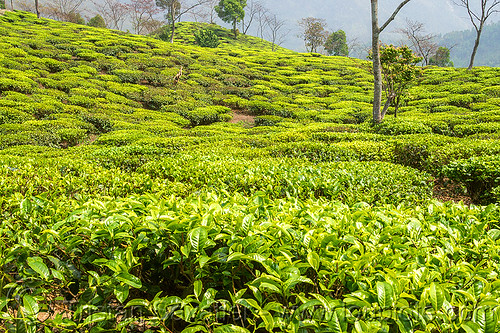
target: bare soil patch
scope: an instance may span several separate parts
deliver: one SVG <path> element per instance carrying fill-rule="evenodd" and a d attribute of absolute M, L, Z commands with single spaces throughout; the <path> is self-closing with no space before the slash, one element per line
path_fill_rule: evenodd
<path fill-rule="evenodd" d="M 251 115 L 244 111 L 243 110 L 233 109 L 232 112 L 233 117 L 232 118 L 229 122 L 230 123 L 242 123 L 252 127 L 255 125 L 255 116 Z"/>
<path fill-rule="evenodd" d="M 471 205 L 472 201 L 471 197 L 466 195 L 460 185 L 446 178 L 438 178 L 434 180 L 433 196 L 434 198 L 444 202 L 449 202 L 449 201 L 457 203 L 461 202 L 466 205 Z"/>

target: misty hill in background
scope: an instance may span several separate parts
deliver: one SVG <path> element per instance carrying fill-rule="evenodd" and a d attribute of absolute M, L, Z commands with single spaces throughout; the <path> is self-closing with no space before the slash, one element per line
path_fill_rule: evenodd
<path fill-rule="evenodd" d="M 478 52 L 475 59 L 474 66 L 483 66 L 500 67 L 500 21 L 486 26 L 482 34 Z M 447 33 L 441 37 L 439 43 L 447 46 L 451 48 L 450 56 L 456 67 L 467 67 L 468 65 L 476 34 L 474 30 L 465 30 Z"/>

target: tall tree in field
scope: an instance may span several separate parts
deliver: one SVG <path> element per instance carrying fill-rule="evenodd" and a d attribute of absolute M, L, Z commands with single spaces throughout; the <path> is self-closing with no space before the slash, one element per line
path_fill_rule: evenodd
<path fill-rule="evenodd" d="M 248 4 L 247 5 L 245 12 L 245 16 L 241 21 L 241 29 L 242 27 L 241 33 L 246 34 L 256 18 L 258 18 L 260 12 L 264 11 L 266 10 L 261 2 L 257 0 L 250 0 Z"/>
<path fill-rule="evenodd" d="M 217 16 L 217 13 L 215 12 L 215 8 L 219 1 L 220 0 L 205 0 L 202 5 L 199 6 L 195 8 L 189 13 L 192 18 L 197 22 L 203 22 L 211 24 L 214 24 Z"/>
<path fill-rule="evenodd" d="M 62 21 L 72 22 L 77 23 L 81 23 L 81 19 L 80 8 L 85 0 L 51 0 L 44 7 L 46 12 L 49 17 Z"/>
<path fill-rule="evenodd" d="M 347 57 L 349 53 L 347 42 L 346 33 L 342 30 L 338 30 L 338 31 L 331 33 L 327 38 L 324 44 L 324 47 L 328 54 L 330 55 Z"/>
<path fill-rule="evenodd" d="M 35 7 L 37 18 L 40 18 L 40 13 L 39 4 L 39 0 L 35 0 Z"/>
<path fill-rule="evenodd" d="M 174 42 L 175 28 L 175 22 L 179 20 L 181 16 L 191 11 L 197 7 L 202 5 L 208 2 L 208 0 L 197 0 L 193 2 L 190 2 L 186 0 L 156 0 L 156 5 L 163 10 L 167 12 L 165 16 L 167 21 L 167 23 L 170 27 L 170 42 L 173 43 Z"/>
<path fill-rule="evenodd" d="M 416 53 L 420 57 L 423 59 L 423 64 L 428 66 L 430 57 L 437 51 L 438 47 L 437 43 L 434 41 L 437 36 L 433 34 L 427 34 L 423 23 L 407 19 L 405 27 L 397 30 L 397 32 L 401 34 L 407 38 L 410 43 L 411 47 Z"/>
<path fill-rule="evenodd" d="M 474 60 L 479 45 L 482 32 L 485 24 L 488 19 L 491 15 L 500 11 L 500 0 L 456 0 L 455 4 L 466 9 L 471 22 L 473 25 L 476 32 L 476 38 L 470 60 L 468 70 L 470 70 L 473 68 Z"/>
<path fill-rule="evenodd" d="M 289 31 L 284 30 L 286 23 L 285 21 L 281 19 L 275 14 L 266 15 L 267 36 L 269 41 L 272 43 L 272 51 L 274 52 L 277 48 L 279 46 L 285 41 L 285 38 Z"/>
<path fill-rule="evenodd" d="M 106 23 L 106 27 L 113 29 L 122 30 L 124 22 L 129 14 L 129 8 L 123 3 L 118 0 L 102 0 L 98 1 L 92 1 L 96 9 L 96 13 L 102 17 Z"/>
<path fill-rule="evenodd" d="M 374 86 L 373 115 L 373 121 L 376 123 L 380 123 L 383 119 L 381 107 L 382 91 L 382 77 L 380 57 L 380 42 L 379 37 L 381 32 L 392 22 L 403 7 L 412 0 L 406 0 L 402 1 L 392 14 L 382 26 L 379 26 L 378 11 L 378 0 L 371 0 L 371 10 L 372 32 L 372 54 L 373 64 Z"/>
<path fill-rule="evenodd" d="M 439 47 L 433 56 L 430 57 L 429 61 L 429 65 L 432 65 L 440 67 L 453 67 L 454 65 L 452 61 L 450 59 L 450 49 L 446 47 Z"/>
<path fill-rule="evenodd" d="M 419 74 L 421 70 L 415 66 L 421 61 L 421 58 L 417 57 L 408 46 L 396 47 L 392 45 L 385 45 L 380 48 L 380 57 L 383 79 L 383 89 L 385 92 L 386 98 L 386 102 L 382 111 L 381 112 L 381 117 L 384 117 L 390 106 L 394 106 L 394 115 L 397 116 L 397 112 L 403 96 L 410 86 L 412 82 Z"/>
<path fill-rule="evenodd" d="M 246 6 L 246 0 L 220 0 L 218 5 L 214 8 L 221 20 L 228 23 L 232 23 L 233 29 L 234 38 L 237 38 L 238 33 L 237 28 L 237 23 L 244 19 L 245 13 L 244 9 Z"/>
<path fill-rule="evenodd" d="M 89 20 L 87 24 L 90 26 L 100 28 L 106 28 L 106 23 L 102 16 L 98 15 L 96 15 Z"/>
<path fill-rule="evenodd" d="M 302 30 L 300 35 L 303 39 L 306 47 L 306 51 L 311 52 L 317 52 L 318 48 L 323 45 L 328 35 L 328 31 L 325 30 L 327 25 L 325 20 L 312 17 L 307 17 L 299 21 L 299 25 Z"/>

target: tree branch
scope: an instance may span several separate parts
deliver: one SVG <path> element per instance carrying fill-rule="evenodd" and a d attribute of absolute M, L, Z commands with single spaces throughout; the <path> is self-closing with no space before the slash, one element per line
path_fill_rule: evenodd
<path fill-rule="evenodd" d="M 396 16 L 399 12 L 407 3 L 411 1 L 412 0 L 404 0 L 396 9 L 386 22 L 379 28 L 379 32 L 381 32 L 394 20 Z"/>

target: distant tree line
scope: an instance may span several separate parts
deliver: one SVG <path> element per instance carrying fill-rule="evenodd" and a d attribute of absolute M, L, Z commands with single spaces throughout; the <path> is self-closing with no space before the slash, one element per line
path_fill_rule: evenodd
<path fill-rule="evenodd" d="M 312 17 L 307 17 L 299 21 L 298 24 L 301 29 L 300 37 L 304 40 L 305 47 L 307 52 L 320 52 L 324 50 L 328 55 L 343 56 L 348 56 L 349 52 L 349 48 L 347 43 L 346 34 L 342 29 L 331 33 L 327 29 L 327 25 L 325 20 Z"/>

